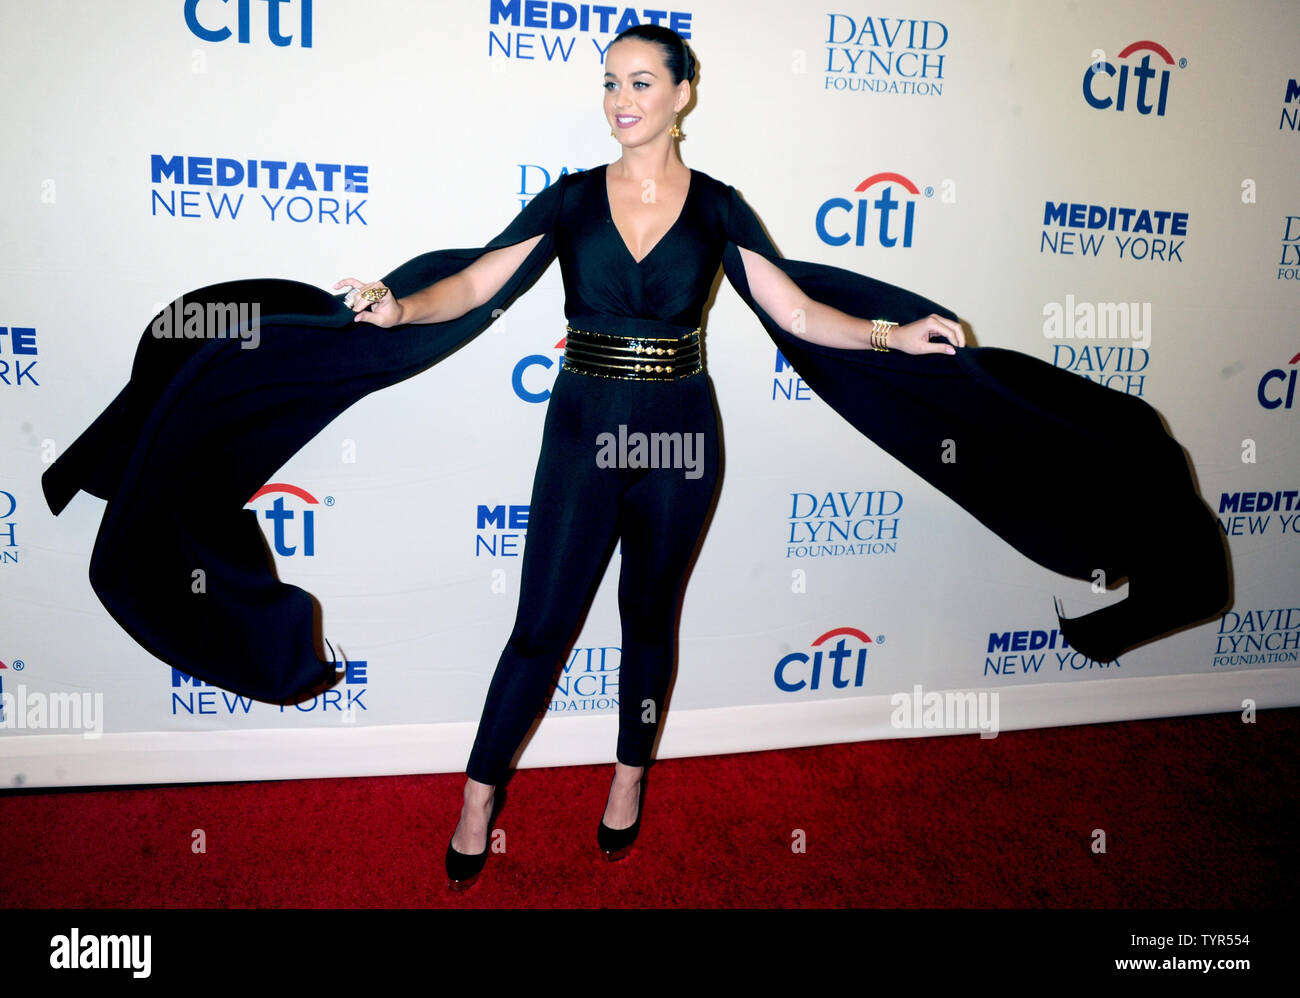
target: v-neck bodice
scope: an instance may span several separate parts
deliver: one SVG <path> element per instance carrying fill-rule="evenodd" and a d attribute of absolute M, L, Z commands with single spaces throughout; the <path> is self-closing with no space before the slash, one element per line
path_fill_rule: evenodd
<path fill-rule="evenodd" d="M 605 166 L 567 176 L 566 194 L 555 226 L 556 246 L 566 294 L 565 315 L 571 322 L 597 315 L 656 320 L 690 329 L 698 327 L 726 245 L 725 214 L 727 186 L 697 170 L 691 170 L 691 179 L 680 213 L 670 227 L 639 262 L 632 255 L 613 220 Z"/>
<path fill-rule="evenodd" d="M 626 240 L 614 225 L 615 230 L 633 262 L 638 266 L 645 262 L 659 247 L 681 221 L 691 198 L 692 192 L 695 187 L 694 177 L 695 171 L 689 170 L 687 191 L 683 203 L 671 225 L 639 260 L 634 257 Z M 600 168 L 606 196 L 606 209 L 613 223 L 613 202 L 609 195 L 608 182 L 608 163 Z"/>

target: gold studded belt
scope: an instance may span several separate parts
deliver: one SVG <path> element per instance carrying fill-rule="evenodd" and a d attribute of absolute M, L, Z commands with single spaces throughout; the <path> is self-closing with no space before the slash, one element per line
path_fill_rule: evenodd
<path fill-rule="evenodd" d="M 566 327 L 566 339 L 563 366 L 578 373 L 624 379 L 674 381 L 699 373 L 703 370 L 699 327 L 679 338 L 628 337 L 576 329 L 570 325 Z"/>

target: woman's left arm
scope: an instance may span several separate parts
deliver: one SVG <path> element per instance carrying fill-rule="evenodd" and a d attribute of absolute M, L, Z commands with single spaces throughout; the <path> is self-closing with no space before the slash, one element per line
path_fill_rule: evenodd
<path fill-rule="evenodd" d="M 871 349 L 871 320 L 861 319 L 809 298 L 786 274 L 760 254 L 738 246 L 752 297 L 784 331 L 814 343 L 845 349 Z M 936 353 L 955 354 L 955 347 L 965 347 L 964 332 L 960 324 L 940 316 L 931 315 L 914 322 L 891 328 L 886 342 L 889 347 L 909 354 Z M 946 341 L 930 342 L 931 334 L 942 336 Z"/>

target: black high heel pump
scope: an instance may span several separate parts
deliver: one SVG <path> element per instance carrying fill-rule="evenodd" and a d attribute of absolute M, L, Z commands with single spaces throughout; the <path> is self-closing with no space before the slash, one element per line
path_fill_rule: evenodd
<path fill-rule="evenodd" d="M 466 890 L 473 884 L 484 867 L 490 847 L 491 832 L 489 830 L 488 843 L 479 854 L 463 854 L 456 850 L 449 841 L 445 858 L 445 868 L 451 890 L 458 891 Z"/>
<path fill-rule="evenodd" d="M 597 842 L 605 860 L 612 862 L 622 859 L 628 854 L 639 833 L 644 805 L 646 778 L 646 771 L 643 772 L 638 793 L 638 810 L 636 819 L 631 826 L 623 829 L 612 829 L 605 824 L 602 817 L 597 833 Z"/>
<path fill-rule="evenodd" d="M 492 824 L 504 804 L 505 787 L 497 786 L 494 795 L 494 802 L 488 822 L 489 828 L 485 848 L 478 854 L 464 854 L 455 849 L 449 839 L 445 859 L 445 869 L 448 879 L 448 888 L 454 891 L 462 891 L 468 889 L 474 883 L 484 867 L 491 847 L 492 833 Z"/>

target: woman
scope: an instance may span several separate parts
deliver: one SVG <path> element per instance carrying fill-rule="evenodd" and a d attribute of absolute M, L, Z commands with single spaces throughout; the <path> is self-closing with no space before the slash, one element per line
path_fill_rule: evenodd
<path fill-rule="evenodd" d="M 550 681 L 579 622 L 580 611 L 599 578 L 611 542 L 621 533 L 620 609 L 624 626 L 620 669 L 618 762 L 597 839 L 607 857 L 621 854 L 637 833 L 642 779 L 661 717 L 672 665 L 677 602 L 692 553 L 703 530 L 717 481 L 717 414 L 711 386 L 699 358 L 698 334 L 670 323 L 631 322 L 635 316 L 679 314 L 682 288 L 711 284 L 722 258 L 720 250 L 702 257 L 691 275 L 682 256 L 651 258 L 682 217 L 695 180 L 676 154 L 677 117 L 690 101 L 695 59 L 683 39 L 667 28 L 639 25 L 616 36 L 605 56 L 604 113 L 623 150 L 619 160 L 591 174 L 588 186 L 604 187 L 613 231 L 597 234 L 622 243 L 642 285 L 617 303 L 592 286 L 600 262 L 587 258 L 610 248 L 593 238 L 560 255 L 569 294 L 565 310 L 602 301 L 607 309 L 625 305 L 623 323 L 606 313 L 599 324 L 571 317 L 565 359 L 551 394 L 531 504 L 517 621 L 492 680 L 467 772 L 463 808 L 445 860 L 453 885 L 471 880 L 484 863 L 496 787 L 547 695 Z M 387 327 L 456 318 L 494 295 L 541 238 L 537 236 L 482 256 L 465 270 L 403 299 L 387 294 L 382 283 L 343 279 L 335 287 L 350 286 L 357 320 Z M 751 250 L 741 250 L 753 297 L 788 330 L 801 313 L 806 339 L 845 349 L 870 349 L 873 324 L 809 300 L 783 272 Z M 603 469 L 594 462 L 597 435 L 622 426 L 632 432 L 680 433 L 705 442 L 704 474 L 688 479 L 679 468 Z M 951 353 L 965 342 L 959 323 L 933 315 L 904 326 L 878 329 L 878 344 L 911 353 Z M 614 356 L 622 343 L 656 344 L 653 360 L 676 360 L 677 371 L 639 378 Z M 566 224 L 601 228 L 603 213 L 592 211 Z M 605 266 L 615 284 L 625 280 L 619 269 Z M 642 267 L 664 260 L 648 279 Z M 669 286 L 659 291 L 660 270 Z"/>
<path fill-rule="evenodd" d="M 932 301 L 852 271 L 781 257 L 735 189 L 681 164 L 673 144 L 677 115 L 689 101 L 695 61 L 681 37 L 666 29 L 640 26 L 620 35 L 606 52 L 605 114 L 624 151 L 610 166 L 567 175 L 533 198 L 507 229 L 481 249 L 430 251 L 372 283 L 346 278 L 347 300 L 293 281 L 253 280 L 212 286 L 183 295 L 185 303 L 258 301 L 262 317 L 260 346 L 244 352 L 236 339 L 161 339 L 144 332 L 129 384 L 41 478 L 48 503 L 57 515 L 79 488 L 108 500 L 89 569 L 92 587 L 118 622 L 154 655 L 193 676 L 249 697 L 279 702 L 310 694 L 335 671 L 316 644 L 316 608 L 309 594 L 276 578 L 247 498 L 340 412 L 365 395 L 420 372 L 455 351 L 544 270 L 554 249 L 561 261 L 570 333 L 549 406 L 535 481 L 517 621 L 492 680 L 467 770 L 462 812 L 445 857 L 452 885 L 466 885 L 483 866 L 496 789 L 537 711 L 616 535 L 624 544 L 619 596 L 624 631 L 617 764 L 597 839 L 607 857 L 619 854 L 638 834 L 644 773 L 662 712 L 672 658 L 674 609 L 717 482 L 717 413 L 698 345 L 701 315 L 719 265 L 801 378 L 851 424 L 1037 563 L 1073 578 L 1130 579 L 1128 598 L 1059 625 L 1070 645 L 1098 660 L 1220 612 L 1228 598 L 1228 557 L 1214 517 L 1195 491 L 1183 452 L 1148 404 L 1011 350 L 968 347 L 955 315 Z M 674 468 L 599 468 L 596 437 L 621 425 L 701 436 L 704 452 L 698 477 Z M 1078 516 L 1061 508 L 1060 483 L 1101 468 L 1144 502 L 1099 503 L 1080 489 Z M 1007 489 L 1029 455 L 1035 480 Z M 192 586 L 197 566 L 208 581 L 201 599 Z"/>

